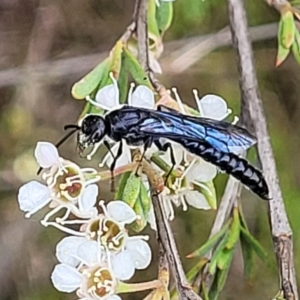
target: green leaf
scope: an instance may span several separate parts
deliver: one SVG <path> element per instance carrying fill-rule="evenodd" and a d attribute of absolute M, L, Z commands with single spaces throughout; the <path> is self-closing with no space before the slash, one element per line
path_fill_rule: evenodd
<path fill-rule="evenodd" d="M 112 63 L 111 64 L 111 70 L 113 73 L 115 79 L 118 79 L 119 77 L 120 72 L 122 63 L 122 57 L 123 47 L 123 43 L 120 41 L 118 41 L 115 45 L 110 54 Z"/>
<path fill-rule="evenodd" d="M 216 276 L 217 286 L 217 291 L 220 293 L 224 287 L 224 285 L 225 285 L 229 270 L 230 269 L 229 266 L 231 262 L 233 255 L 231 255 L 229 259 L 231 260 L 228 263 L 228 267 L 223 269 L 218 269 Z"/>
<path fill-rule="evenodd" d="M 263 248 L 260 244 L 251 234 L 251 233 L 244 228 L 242 227 L 240 227 L 240 231 L 243 236 L 251 246 L 253 249 L 262 260 L 265 260 L 267 256 L 267 254 Z"/>
<path fill-rule="evenodd" d="M 202 285 L 201 283 L 202 289 L 202 296 L 203 300 L 210 300 L 209 296 L 208 289 L 205 283 L 205 280 L 202 280 Z"/>
<path fill-rule="evenodd" d="M 137 60 L 128 49 L 124 49 L 124 59 L 126 59 L 126 66 L 128 69 L 128 70 L 134 79 L 138 84 L 145 85 L 151 89 L 153 89 L 150 81 L 146 73 L 141 66 Z"/>
<path fill-rule="evenodd" d="M 250 243 L 245 238 L 243 234 L 241 234 L 240 237 L 242 252 L 244 264 L 244 271 L 245 277 L 249 280 L 253 279 L 252 278 L 254 265 L 254 253 L 253 248 L 252 248 Z"/>
<path fill-rule="evenodd" d="M 127 102 L 128 90 L 128 72 L 127 61 L 125 56 L 123 52 L 122 57 L 122 64 L 118 80 L 119 95 L 120 103 L 124 104 L 125 103 Z"/>
<path fill-rule="evenodd" d="M 222 228 L 215 234 L 203 245 L 197 250 L 187 256 L 189 258 L 195 257 L 198 256 L 202 256 L 212 249 L 219 241 L 227 231 L 229 227 L 231 220 L 231 219 L 225 224 L 224 224 Z"/>
<path fill-rule="evenodd" d="M 295 58 L 299 65 L 300 63 L 300 35 L 297 29 L 295 32 L 295 39 L 293 44 L 292 45 L 292 50 Z"/>
<path fill-rule="evenodd" d="M 233 210 L 233 218 L 229 231 L 228 236 L 228 240 L 225 246 L 227 249 L 231 249 L 234 248 L 235 245 L 239 239 L 240 231 L 240 224 L 239 213 L 238 208 L 235 207 Z"/>
<path fill-rule="evenodd" d="M 144 229 L 147 224 L 147 213 L 146 215 L 142 205 L 141 201 L 137 200 L 133 208 L 135 212 L 139 217 L 131 226 L 132 228 L 135 232 L 139 232 Z"/>
<path fill-rule="evenodd" d="M 123 201 L 127 203 L 129 206 L 133 208 L 139 196 L 141 184 L 141 180 L 139 176 L 136 176 L 134 172 L 132 172 L 127 181 L 124 189 L 123 196 Z"/>
<path fill-rule="evenodd" d="M 209 266 L 209 273 L 212 275 L 214 275 L 216 271 L 217 267 L 217 263 L 219 258 L 222 254 L 224 248 L 228 240 L 228 234 L 226 233 L 219 244 L 215 250 L 215 251 L 212 256 Z"/>
<path fill-rule="evenodd" d="M 123 195 L 126 184 L 131 174 L 131 172 L 124 172 L 120 177 L 120 178 L 118 182 L 118 188 L 115 194 L 115 200 L 123 200 Z"/>
<path fill-rule="evenodd" d="M 196 264 L 187 272 L 186 276 L 188 280 L 188 281 L 192 281 L 201 269 L 207 264 L 208 260 L 207 258 L 200 258 Z"/>
<path fill-rule="evenodd" d="M 161 2 L 159 7 L 156 8 L 156 16 L 157 26 L 159 31 L 162 32 L 166 31 L 170 26 L 173 18 L 173 3 L 171 2 Z"/>
<path fill-rule="evenodd" d="M 219 256 L 217 261 L 217 265 L 219 269 L 224 270 L 230 267 L 230 265 L 233 255 L 234 249 L 223 249 L 223 250 L 220 256 Z"/>
<path fill-rule="evenodd" d="M 148 191 L 145 186 L 141 179 L 140 193 L 139 197 L 139 201 L 140 201 L 143 208 L 144 214 L 147 215 L 150 210 L 152 204 L 151 203 L 151 199 L 149 195 Z"/>
<path fill-rule="evenodd" d="M 85 99 L 85 97 L 93 92 L 105 78 L 105 74 L 109 73 L 109 72 L 111 65 L 111 59 L 112 58 L 108 57 L 80 80 L 74 84 L 71 91 L 72 95 L 75 99 Z"/>
<path fill-rule="evenodd" d="M 276 60 L 275 66 L 277 67 L 282 64 L 289 54 L 290 53 L 290 49 L 287 49 L 280 44 L 279 43 L 278 48 Z"/>
<path fill-rule="evenodd" d="M 148 28 L 149 44 L 149 48 L 151 49 L 155 48 L 156 49 L 161 47 L 162 43 L 162 42 L 158 26 L 156 18 L 156 11 L 157 7 L 156 2 L 155 0 L 149 0 L 148 3 L 148 12 L 147 16 L 148 24 Z"/>
<path fill-rule="evenodd" d="M 285 10 L 281 13 L 281 17 L 279 23 L 279 28 L 278 32 L 279 38 L 279 42 L 284 48 L 289 49 L 293 43 L 295 35 L 296 28 L 295 26 L 293 12 L 289 10 Z"/>
<path fill-rule="evenodd" d="M 212 181 L 202 182 L 201 181 L 201 185 L 194 185 L 194 189 L 197 190 L 204 195 L 207 201 L 211 208 L 212 209 L 216 209 L 217 207 L 217 200 L 215 187 L 213 181 L 211 180 Z M 201 187 L 204 185 L 206 188 Z"/>

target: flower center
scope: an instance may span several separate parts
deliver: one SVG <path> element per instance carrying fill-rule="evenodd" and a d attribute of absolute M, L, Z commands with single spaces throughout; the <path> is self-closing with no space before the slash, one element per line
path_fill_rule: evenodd
<path fill-rule="evenodd" d="M 73 201 L 79 197 L 83 190 L 83 186 L 82 181 L 83 181 L 78 171 L 68 166 L 63 169 L 64 170 L 60 169 L 58 175 L 57 173 L 56 181 L 53 188 L 57 193 L 57 195 L 61 200 L 66 201 Z"/>
<path fill-rule="evenodd" d="M 87 278 L 87 284 L 86 289 L 88 294 L 94 299 L 102 299 L 105 297 L 114 293 L 114 289 L 115 283 L 111 273 L 109 269 L 104 267 L 97 267 L 96 269 L 92 270 L 87 270 L 83 273 Z"/>

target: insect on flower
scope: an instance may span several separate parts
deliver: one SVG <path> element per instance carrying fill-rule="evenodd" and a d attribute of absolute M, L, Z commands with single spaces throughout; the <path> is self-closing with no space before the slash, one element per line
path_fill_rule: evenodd
<path fill-rule="evenodd" d="M 206 118 L 197 117 L 186 115 L 165 106 L 158 106 L 157 110 L 128 106 L 124 106 L 110 112 L 104 116 L 96 115 L 87 115 L 82 121 L 80 125 L 67 125 L 64 129 L 72 129 L 78 131 L 77 142 L 79 154 L 83 152 L 86 148 L 91 146 L 98 147 L 99 143 L 103 143 L 110 151 L 110 146 L 103 138 L 108 137 L 117 142 L 120 142 L 119 148 L 110 167 L 113 172 L 117 160 L 122 155 L 123 140 L 129 145 L 144 147 L 144 153 L 154 143 L 160 151 L 165 151 L 170 150 L 172 164 L 175 165 L 175 159 L 169 142 L 163 144 L 161 140 L 163 138 L 181 145 L 191 153 L 199 156 L 218 167 L 222 170 L 238 179 L 260 197 L 266 200 L 270 199 L 268 187 L 262 173 L 247 161 L 236 154 L 245 150 L 255 144 L 256 139 L 244 129 L 238 126 L 222 121 L 218 121 Z"/>

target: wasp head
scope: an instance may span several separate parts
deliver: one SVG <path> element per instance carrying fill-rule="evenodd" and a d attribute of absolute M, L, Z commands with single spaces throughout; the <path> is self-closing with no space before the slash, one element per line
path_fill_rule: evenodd
<path fill-rule="evenodd" d="M 83 119 L 81 124 L 81 128 L 78 132 L 77 141 L 78 151 L 80 155 L 82 154 L 84 150 L 88 147 L 96 144 L 100 142 L 106 134 L 107 129 L 105 123 L 104 118 L 98 115 L 88 115 Z"/>

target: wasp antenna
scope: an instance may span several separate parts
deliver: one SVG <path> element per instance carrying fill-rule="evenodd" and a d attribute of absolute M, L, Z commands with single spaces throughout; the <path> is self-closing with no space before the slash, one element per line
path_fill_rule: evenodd
<path fill-rule="evenodd" d="M 77 131 L 81 128 L 80 127 L 76 125 L 76 128 L 71 131 L 62 138 L 56 145 L 57 149 L 58 148 L 71 136 Z M 73 128 L 75 127 L 67 127 L 67 126 L 71 126 L 72 125 L 67 125 L 66 127 L 65 125 L 65 129 Z"/>
<path fill-rule="evenodd" d="M 37 172 L 37 174 L 38 176 L 41 172 L 43 168 L 41 167 L 40 167 Z"/>
<path fill-rule="evenodd" d="M 64 128 L 64 130 L 73 129 L 77 129 L 78 131 L 81 127 L 76 124 L 68 124 L 70 125 L 65 125 Z"/>

